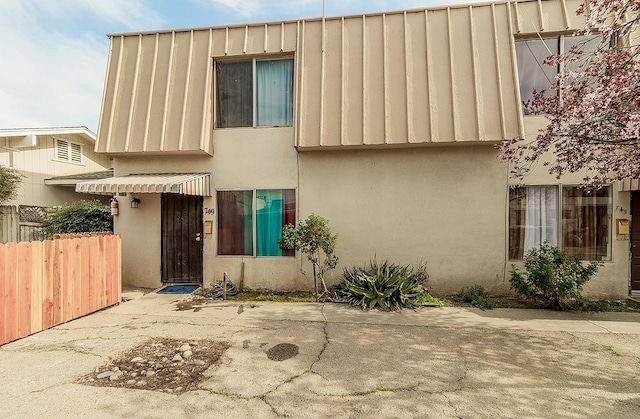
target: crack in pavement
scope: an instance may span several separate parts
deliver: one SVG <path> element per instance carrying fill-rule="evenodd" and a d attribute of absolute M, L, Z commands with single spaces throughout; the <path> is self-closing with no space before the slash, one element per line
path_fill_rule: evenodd
<path fill-rule="evenodd" d="M 573 337 L 577 341 L 584 340 L 590 342 L 590 343 L 602 348 L 606 351 L 616 356 L 621 357 L 626 357 L 634 359 L 637 361 L 640 361 L 640 356 L 626 352 L 628 353 L 623 354 L 618 352 L 613 346 L 609 345 L 589 339 L 588 335 L 581 336 L 577 336 L 571 332 L 567 332 L 567 334 Z"/>
<path fill-rule="evenodd" d="M 598 324 L 591 320 L 588 320 L 588 323 L 593 324 L 595 326 L 600 328 L 604 330 L 608 333 L 613 333 L 612 331 L 603 326 Z"/>
<path fill-rule="evenodd" d="M 391 393 L 406 391 L 408 392 L 421 391 L 416 389 L 423 383 L 421 382 L 417 383 L 417 384 L 409 386 L 390 388 L 382 386 L 378 386 L 369 390 L 346 393 L 338 394 L 340 393 L 321 393 L 311 392 L 320 397 L 336 397 L 340 398 L 353 397 L 362 397 L 377 393 L 384 392 L 393 392 Z"/>
<path fill-rule="evenodd" d="M 330 341 L 328 331 L 328 321 L 324 313 L 326 303 L 322 303 L 321 314 L 323 318 L 323 328 L 324 340 L 324 344 L 320 352 L 317 357 L 317 359 L 313 362 L 309 368 L 309 370 L 315 372 L 313 369 L 316 363 L 318 363 L 321 359 L 321 358 L 328 346 Z"/>
<path fill-rule="evenodd" d="M 277 417 L 287 417 L 287 415 L 280 414 L 273 405 L 266 400 L 266 395 L 263 397 L 259 397 L 260 400 L 268 406 Z"/>

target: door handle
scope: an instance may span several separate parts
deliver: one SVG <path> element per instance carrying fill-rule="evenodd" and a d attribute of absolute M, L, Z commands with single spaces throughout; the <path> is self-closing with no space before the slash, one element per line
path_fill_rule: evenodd
<path fill-rule="evenodd" d="M 195 240 L 197 241 L 200 241 L 201 239 L 201 233 L 199 232 L 197 233 L 196 234 Z"/>

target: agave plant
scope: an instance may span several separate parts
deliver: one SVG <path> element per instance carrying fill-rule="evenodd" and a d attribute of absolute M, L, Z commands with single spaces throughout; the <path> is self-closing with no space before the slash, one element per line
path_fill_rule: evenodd
<path fill-rule="evenodd" d="M 335 300 L 346 302 L 352 305 L 358 306 L 365 310 L 377 308 L 386 311 L 396 311 L 404 307 L 409 308 L 414 308 L 427 300 L 431 298 L 422 283 L 425 273 L 421 270 L 416 270 L 408 265 L 398 265 L 386 261 L 380 264 L 374 260 L 367 266 L 344 270 L 343 280 L 332 289 Z"/>

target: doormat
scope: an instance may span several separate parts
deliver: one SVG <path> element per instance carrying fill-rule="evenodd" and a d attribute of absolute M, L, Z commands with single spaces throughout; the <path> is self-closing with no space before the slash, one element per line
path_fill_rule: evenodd
<path fill-rule="evenodd" d="M 179 285 L 169 285 L 164 287 L 155 293 L 162 294 L 190 294 L 196 290 L 201 287 L 199 285 L 185 284 Z"/>

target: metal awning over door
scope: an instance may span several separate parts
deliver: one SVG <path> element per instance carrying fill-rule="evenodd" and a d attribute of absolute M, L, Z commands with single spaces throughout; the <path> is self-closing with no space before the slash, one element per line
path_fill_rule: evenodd
<path fill-rule="evenodd" d="M 167 173 L 161 174 L 156 173 L 152 174 L 133 174 L 92 181 L 78 183 L 75 190 L 80 193 L 97 194 L 140 193 L 171 193 L 187 195 L 204 196 L 211 196 L 210 179 L 210 174 L 206 173 Z"/>
<path fill-rule="evenodd" d="M 640 179 L 626 179 L 622 181 L 621 180 L 618 184 L 619 186 L 618 190 L 622 192 L 625 191 L 635 191 L 640 190 Z"/>

